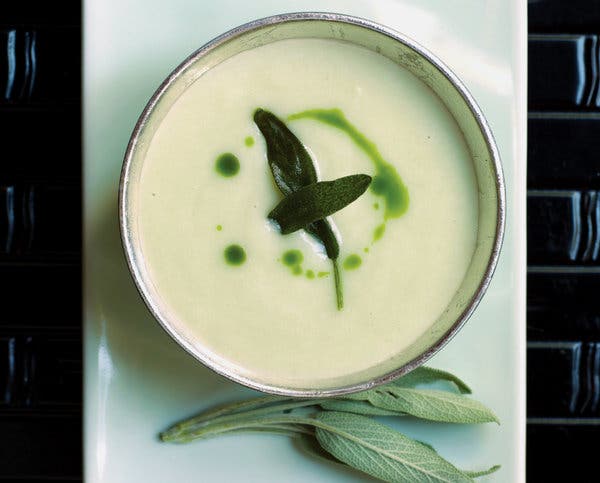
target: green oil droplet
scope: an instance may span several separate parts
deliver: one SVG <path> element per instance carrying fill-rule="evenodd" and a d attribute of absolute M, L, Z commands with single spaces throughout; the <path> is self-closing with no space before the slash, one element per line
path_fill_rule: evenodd
<path fill-rule="evenodd" d="M 217 159 L 215 163 L 215 170 L 220 174 L 225 177 L 233 177 L 239 172 L 240 168 L 240 163 L 238 158 L 234 154 L 230 153 L 222 153 Z"/>
<path fill-rule="evenodd" d="M 326 277 L 331 273 L 327 271 L 321 271 L 317 273 L 318 278 L 322 278 Z"/>
<path fill-rule="evenodd" d="M 382 238 L 385 232 L 386 226 L 385 224 L 381 224 L 375 228 L 373 235 L 373 241 L 376 241 Z"/>
<path fill-rule="evenodd" d="M 246 252 L 240 245 L 234 244 L 226 247 L 224 251 L 224 257 L 227 263 L 231 265 L 238 266 L 243 264 L 246 260 Z"/>
<path fill-rule="evenodd" d="M 315 274 L 313 270 L 307 270 L 306 273 L 306 277 L 309 279 L 313 279 L 315 278 Z"/>
<path fill-rule="evenodd" d="M 247 136 L 244 141 L 244 142 L 247 147 L 251 147 L 254 145 L 255 141 L 253 137 L 251 136 Z"/>
<path fill-rule="evenodd" d="M 374 203 L 373 206 L 374 209 L 377 210 L 379 209 L 379 203 Z"/>
<path fill-rule="evenodd" d="M 368 252 L 370 251 L 368 247 L 366 247 L 362 250 L 366 253 L 370 253 Z"/>
<path fill-rule="evenodd" d="M 300 275 L 304 272 L 303 271 L 300 265 L 296 265 L 292 267 L 292 273 L 295 275 Z"/>
<path fill-rule="evenodd" d="M 362 264 L 362 260 L 359 256 L 355 254 L 351 254 L 344 260 L 343 265 L 344 269 L 349 270 L 353 270 L 358 268 Z"/>
<path fill-rule="evenodd" d="M 289 267 L 299 266 L 303 261 L 303 255 L 301 251 L 293 249 L 295 250 L 289 250 L 283 253 L 282 258 L 282 263 Z"/>
<path fill-rule="evenodd" d="M 217 231 L 221 231 L 222 230 L 222 226 L 221 225 L 217 225 L 216 228 Z"/>

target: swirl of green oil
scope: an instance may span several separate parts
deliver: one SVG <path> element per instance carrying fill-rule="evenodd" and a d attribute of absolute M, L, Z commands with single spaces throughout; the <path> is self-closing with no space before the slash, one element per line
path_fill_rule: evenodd
<path fill-rule="evenodd" d="M 317 120 L 341 130 L 346 133 L 359 148 L 364 151 L 374 164 L 375 172 L 370 188 L 374 194 L 383 198 L 385 202 L 384 220 L 401 217 L 407 210 L 409 206 L 409 197 L 408 190 L 398 173 L 395 167 L 385 160 L 380 153 L 376 145 L 349 121 L 340 109 L 334 108 L 332 109 L 313 109 L 296 113 L 288 117 L 289 121 L 307 118 Z"/>

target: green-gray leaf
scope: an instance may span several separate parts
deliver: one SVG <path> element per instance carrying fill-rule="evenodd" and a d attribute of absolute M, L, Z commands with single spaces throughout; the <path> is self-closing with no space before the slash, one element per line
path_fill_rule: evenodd
<path fill-rule="evenodd" d="M 298 434 L 293 441 L 295 446 L 297 447 L 305 453 L 316 458 L 329 462 L 329 463 L 344 464 L 322 448 L 316 439 L 314 435 L 302 434 Z"/>
<path fill-rule="evenodd" d="M 463 473 L 472 478 L 475 478 L 488 475 L 493 473 L 500 469 L 502 465 L 494 465 L 488 469 L 479 471 L 476 471 L 462 470 Z"/>
<path fill-rule="evenodd" d="M 342 209 L 354 201 L 366 191 L 371 181 L 371 177 L 365 174 L 359 174 L 339 178 L 333 181 L 317 182 L 303 187 L 286 196 L 267 216 L 278 223 L 282 234 L 288 234 L 303 228 L 317 220 L 321 220 Z"/>
<path fill-rule="evenodd" d="M 468 385 L 456 376 L 446 371 L 441 370 L 425 366 L 422 366 L 415 369 L 411 372 L 401 377 L 391 384 L 404 387 L 413 387 L 424 384 L 429 384 L 437 382 L 448 382 L 461 393 L 466 394 L 471 394 L 471 390 Z"/>
<path fill-rule="evenodd" d="M 375 407 L 367 401 L 334 399 L 330 399 L 320 403 L 321 408 L 325 410 L 347 412 L 368 416 L 399 416 L 403 414 L 398 412 Z"/>
<path fill-rule="evenodd" d="M 462 395 L 436 390 L 405 388 L 392 385 L 388 385 L 361 393 L 344 396 L 356 400 L 366 400 L 374 406 L 382 409 L 404 413 L 423 419 L 443 422 L 473 424 L 477 423 L 498 422 L 497 418 L 491 410 L 481 403 Z"/>
<path fill-rule="evenodd" d="M 493 473 L 500 469 L 501 465 L 495 465 L 487 469 L 477 471 L 460 469 L 460 471 L 466 475 L 471 478 L 476 478 L 488 475 Z M 437 453 L 437 450 L 433 446 L 428 443 L 421 441 L 417 441 L 421 444 L 425 446 L 431 450 Z"/>
<path fill-rule="evenodd" d="M 366 417 L 348 413 L 329 412 L 325 411 L 316 418 L 321 424 L 316 429 L 316 437 L 322 447 L 336 458 L 355 468 L 382 480 L 393 482 L 441 482 L 454 483 L 469 482 L 473 480 L 427 447 L 384 425 Z"/>
<path fill-rule="evenodd" d="M 432 451 L 436 452 L 437 454 L 437 450 L 430 444 L 419 440 L 415 440 L 419 443 L 423 445 Z M 463 472 L 464 474 L 464 471 Z"/>

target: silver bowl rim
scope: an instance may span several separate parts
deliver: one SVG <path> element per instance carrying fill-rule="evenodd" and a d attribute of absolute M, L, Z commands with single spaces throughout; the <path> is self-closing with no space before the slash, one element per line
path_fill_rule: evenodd
<path fill-rule="evenodd" d="M 190 55 L 172 71 L 151 97 L 137 121 L 127 147 L 121 172 L 118 196 L 119 227 L 126 261 L 138 291 L 149 310 L 162 327 L 184 350 L 211 370 L 235 382 L 262 392 L 291 397 L 331 397 L 370 389 L 390 382 L 422 365 L 447 344 L 462 327 L 478 306 L 490 283 L 497 265 L 504 237 L 506 210 L 505 185 L 500 156 L 491 130 L 480 108 L 461 80 L 438 58 L 412 39 L 392 29 L 370 20 L 344 14 L 324 12 L 295 12 L 275 15 L 255 20 L 236 27 L 211 40 Z M 172 328 L 168 320 L 164 320 L 159 314 L 156 303 L 147 291 L 136 263 L 136 254 L 131 241 L 126 203 L 130 169 L 138 139 L 159 100 L 164 93 L 189 66 L 205 55 L 238 36 L 272 25 L 300 21 L 323 21 L 353 25 L 375 31 L 409 47 L 440 71 L 460 94 L 477 122 L 491 156 L 490 161 L 495 173 L 497 204 L 497 218 L 494 242 L 485 272 L 471 300 L 456 320 L 438 341 L 418 356 L 399 367 L 382 375 L 366 381 L 327 389 L 293 389 L 260 382 L 233 372 L 217 364 L 197 351 L 189 342 Z"/>

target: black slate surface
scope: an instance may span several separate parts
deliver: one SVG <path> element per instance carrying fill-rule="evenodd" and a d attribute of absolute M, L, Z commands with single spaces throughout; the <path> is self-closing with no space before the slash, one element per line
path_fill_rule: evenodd
<path fill-rule="evenodd" d="M 527 334 L 528 343 L 527 394 L 527 477 L 530 482 L 562 481 L 593 482 L 600 480 L 597 471 L 597 441 L 600 437 L 600 175 L 600 0 L 541 0 L 529 2 L 529 78 L 528 165 L 528 255 Z"/>
<path fill-rule="evenodd" d="M 82 481 L 82 357 L 81 272 L 81 9 L 79 1 L 51 2 L 24 0 L 2 2 L 0 6 L 0 435 L 0 481 Z"/>
<path fill-rule="evenodd" d="M 81 411 L 82 360 L 81 317 L 81 9 L 79 2 L 5 1 L 0 8 L 0 215 L 0 403 L 0 481 L 78 481 L 82 479 Z M 600 0 L 541 0 L 529 2 L 528 269 L 527 320 L 528 356 L 528 386 L 527 477 L 530 482 L 563 481 L 596 482 L 597 444 L 600 434 L 600 170 Z"/>

